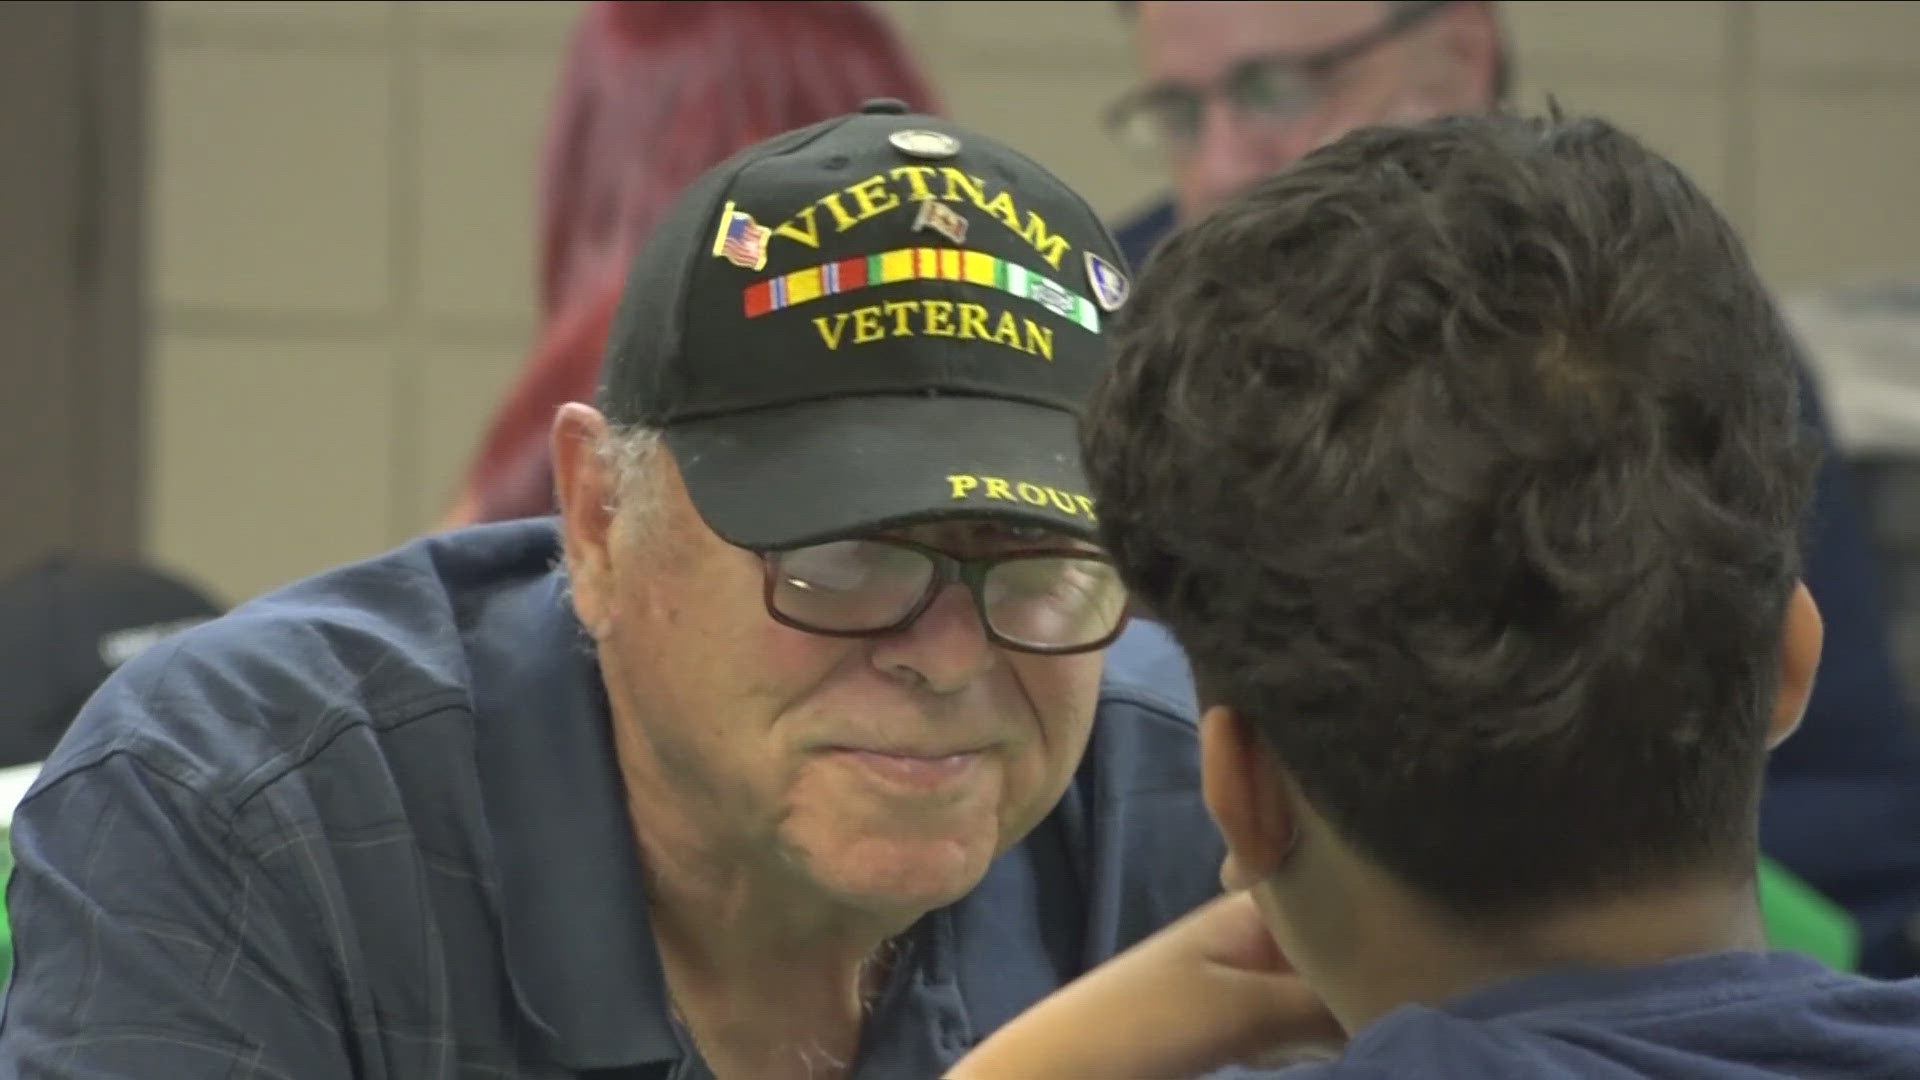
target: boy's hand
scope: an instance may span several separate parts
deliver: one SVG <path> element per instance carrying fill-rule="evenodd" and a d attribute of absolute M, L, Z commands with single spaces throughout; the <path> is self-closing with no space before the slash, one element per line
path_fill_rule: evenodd
<path fill-rule="evenodd" d="M 1345 1039 L 1333 1017 L 1285 961 L 1249 894 L 1237 893 L 1210 902 L 1050 996 L 993 1034 L 948 1073 L 949 1080 L 1136 1080 L 1192 1076 L 1285 1051 L 1338 1044 Z"/>

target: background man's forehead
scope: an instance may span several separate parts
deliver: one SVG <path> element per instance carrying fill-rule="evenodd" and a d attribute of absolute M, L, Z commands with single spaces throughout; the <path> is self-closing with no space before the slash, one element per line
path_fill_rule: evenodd
<path fill-rule="evenodd" d="M 1316 2 L 1312 0 L 1199 0 L 1195 2 L 1152 2 L 1139 4 L 1138 42 L 1150 75 L 1197 78 L 1219 75 L 1215 67 L 1244 57 L 1272 53 L 1310 53 L 1342 41 L 1373 26 L 1385 13 L 1386 4 L 1371 2 Z"/>

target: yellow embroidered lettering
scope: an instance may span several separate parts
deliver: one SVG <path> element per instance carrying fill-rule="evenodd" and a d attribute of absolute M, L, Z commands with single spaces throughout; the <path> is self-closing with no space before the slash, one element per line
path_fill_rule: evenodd
<path fill-rule="evenodd" d="M 848 187 L 846 191 L 852 198 L 859 211 L 857 220 L 862 221 L 900 206 L 900 197 L 887 189 L 885 175 L 876 174 Z"/>
<path fill-rule="evenodd" d="M 816 317 L 812 320 L 828 350 L 838 350 L 848 315 L 844 312 L 834 314 L 830 325 L 828 317 Z"/>
<path fill-rule="evenodd" d="M 1014 318 L 1010 312 L 1003 310 L 1000 314 L 992 339 L 1011 348 L 1029 351 L 1024 349 Z"/>
<path fill-rule="evenodd" d="M 909 166 L 896 167 L 887 174 L 895 179 L 906 178 L 910 189 L 908 200 L 914 202 L 922 202 L 934 198 L 927 180 L 938 172 L 933 166 Z"/>
<path fill-rule="evenodd" d="M 1024 350 L 1030 353 L 1043 356 L 1050 362 L 1053 358 L 1053 328 L 1040 325 L 1031 320 L 1022 319 L 1027 335 Z"/>
<path fill-rule="evenodd" d="M 1018 318 L 1011 312 L 984 304 L 941 299 L 895 300 L 856 307 L 811 319 L 825 347 L 836 351 L 847 345 L 863 345 L 891 338 L 925 335 L 989 342 L 1049 361 L 1053 359 L 1053 329 L 1030 319 Z"/>
<path fill-rule="evenodd" d="M 810 205 L 773 229 L 773 235 L 785 237 L 802 243 L 811 248 L 818 248 L 817 205 Z M 805 227 L 803 232 L 798 223 L 803 223 Z"/>
<path fill-rule="evenodd" d="M 924 314 L 923 333 L 932 336 L 955 337 L 955 331 L 950 319 L 954 305 L 953 301 L 928 299 L 921 302 L 922 310 Z"/>
<path fill-rule="evenodd" d="M 992 340 L 994 336 L 989 333 L 986 324 L 988 310 L 979 303 L 958 303 L 960 319 L 958 336 L 964 339 L 973 339 Z"/>
<path fill-rule="evenodd" d="M 944 201 L 952 202 L 961 201 L 963 195 L 981 209 L 986 209 L 984 192 L 982 182 L 951 166 L 943 166 L 939 169 L 946 182 L 945 193 L 942 197 Z"/>
<path fill-rule="evenodd" d="M 832 214 L 835 220 L 838 232 L 843 232 L 857 223 L 856 219 L 849 215 L 839 200 L 839 191 L 824 196 L 818 201 L 818 205 L 825 206 Z"/>
<path fill-rule="evenodd" d="M 1028 210 L 1026 228 L 1019 230 L 1021 236 L 1055 269 L 1059 269 L 1063 258 L 1070 245 L 1064 237 L 1051 235 L 1044 220 L 1037 213 Z"/>
<path fill-rule="evenodd" d="M 1016 233 L 1021 233 L 1021 224 L 1009 192 L 1002 190 L 980 208 L 1000 219 L 1008 228 Z"/>
<path fill-rule="evenodd" d="M 952 474 L 946 477 L 952 499 L 987 498 L 1010 502 L 1020 502 L 1037 507 L 1050 507 L 1068 516 L 1094 519 L 1093 503 L 1089 497 L 1050 486 L 998 477 L 967 474 Z"/>
<path fill-rule="evenodd" d="M 863 344 L 882 339 L 886 334 L 881 319 L 881 309 L 877 304 L 855 308 L 852 312 L 855 332 L 854 344 Z"/>
<path fill-rule="evenodd" d="M 986 182 L 953 166 L 901 165 L 863 179 L 821 197 L 772 229 L 771 236 L 789 239 L 816 250 L 820 247 L 819 213 L 822 207 L 831 215 L 836 232 L 844 232 L 869 219 L 897 210 L 905 203 L 920 203 L 933 199 L 953 203 L 968 202 L 997 219 L 1026 242 L 1055 270 L 1059 270 L 1073 245 L 1065 236 L 1055 235 L 1044 218 L 1030 209 L 1022 213 L 1010 191 L 1001 190 L 988 197 Z"/>
<path fill-rule="evenodd" d="M 886 314 L 894 317 L 894 325 L 890 336 L 914 336 L 910 327 L 909 318 L 919 307 L 919 301 L 887 301 L 882 306 Z"/>

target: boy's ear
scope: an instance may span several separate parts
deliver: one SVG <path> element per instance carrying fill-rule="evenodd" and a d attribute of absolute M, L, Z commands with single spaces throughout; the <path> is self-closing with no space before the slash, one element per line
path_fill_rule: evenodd
<path fill-rule="evenodd" d="M 1230 707 L 1214 706 L 1202 716 L 1200 737 L 1203 790 L 1206 803 L 1227 845 L 1227 855 L 1222 871 L 1222 883 L 1228 890 L 1246 889 L 1276 873 L 1292 850 L 1297 813 L 1290 788 L 1281 775 L 1280 763 L 1252 725 Z"/>
<path fill-rule="evenodd" d="M 1770 720 L 1767 745 L 1770 751 L 1797 730 L 1812 694 L 1824 640 L 1824 625 L 1817 606 L 1804 582 L 1796 584 L 1782 621 L 1779 667 L 1779 681 L 1773 714 Z"/>

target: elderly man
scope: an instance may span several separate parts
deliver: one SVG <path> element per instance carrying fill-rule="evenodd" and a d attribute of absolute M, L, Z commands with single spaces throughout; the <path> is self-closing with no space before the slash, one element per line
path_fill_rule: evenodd
<path fill-rule="evenodd" d="M 1584 1080 L 1826 1080 L 1920 1076 L 1920 980 L 1877 981 L 1766 947 L 1754 890 L 1763 760 L 1802 720 L 1822 646 L 1821 617 L 1799 574 L 1814 447 L 1796 402 L 1795 346 L 1731 227 L 1679 170 L 1603 120 L 1461 116 L 1349 134 L 1180 232 L 1145 269 L 1108 378 L 1089 411 L 1086 458 L 1110 551 L 1126 580 L 1187 647 L 1208 708 L 1201 728 L 1206 798 L 1230 846 L 1222 878 L 1245 894 L 1214 903 L 999 1030 L 950 1076 L 957 1080 L 1095 1080 L 1199 1074 L 1269 1044 L 1325 1037 L 1330 1019 L 1350 1038 L 1338 1060 L 1269 1073 L 1277 1080 L 1573 1078 Z"/>
<path fill-rule="evenodd" d="M 876 101 L 862 113 L 771 139 L 716 168 L 691 187 L 636 261 L 611 341 L 599 409 L 569 404 L 553 427 L 560 518 L 457 531 L 287 588 L 139 657 L 92 700 L 15 819 L 17 973 L 0 1033 L 0 1073 L 38 1077 L 547 1078 L 933 1076 L 1021 1007 L 1215 892 L 1218 847 L 1199 800 L 1192 721 L 1143 688 L 1102 680 L 1101 650 L 1122 628 L 1127 598 L 1102 550 L 1078 464 L 1074 412 L 1107 362 L 1106 327 L 1128 288 L 1112 240 L 1080 198 L 1024 157 L 971 132 Z"/>
<path fill-rule="evenodd" d="M 1170 170 L 1174 197 L 1115 231 L 1136 268 L 1175 223 L 1191 220 L 1312 149 L 1362 125 L 1484 109 L 1505 95 L 1509 71 L 1494 4 L 1416 0 L 1313 2 L 1303 0 L 1121 4 L 1133 22 L 1144 85 L 1115 104 L 1105 119 L 1120 143 Z M 1826 616 L 1828 646 L 1803 732 L 1772 758 L 1762 813 L 1764 850 L 1849 910 L 1860 926 L 1862 970 L 1888 976 L 1920 971 L 1913 930 L 1920 907 L 1920 741 L 1892 665 L 1880 581 L 1846 464 L 1834 451 L 1814 385 L 1806 379 L 1801 399 L 1829 450 L 1816 481 L 1806 580 Z M 1157 626 L 1140 622 L 1110 658 L 1169 686 L 1186 675 Z"/>

